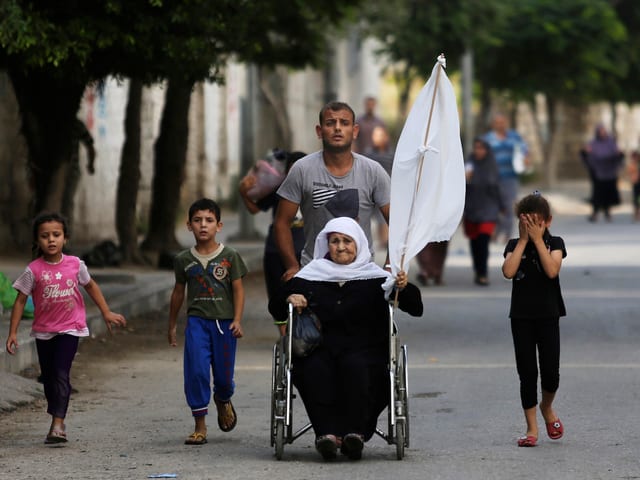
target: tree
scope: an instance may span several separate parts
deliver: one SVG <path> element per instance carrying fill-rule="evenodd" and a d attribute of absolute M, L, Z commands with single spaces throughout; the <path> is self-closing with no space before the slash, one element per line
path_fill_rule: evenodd
<path fill-rule="evenodd" d="M 231 54 L 261 65 L 281 64 L 299 66 L 316 63 L 322 46 L 327 25 L 342 19 L 358 1 L 315 0 L 289 2 L 286 6 L 276 0 L 258 2 L 246 0 L 103 0 L 88 2 L 77 0 L 55 1 L 33 0 L 4 0 L 0 4 L 0 67 L 8 71 L 15 89 L 23 120 L 22 128 L 29 150 L 29 163 L 34 181 L 34 211 L 60 208 L 59 184 L 63 181 L 72 143 L 71 130 L 85 86 L 109 75 L 132 78 L 146 83 L 169 78 L 171 83 L 181 87 L 168 89 L 184 99 L 183 89 L 203 80 L 222 81 L 221 68 Z M 173 220 L 178 198 L 166 197 L 162 212 L 151 213 L 153 218 L 167 217 Z M 163 232 L 159 237 L 171 245 L 173 233 Z M 167 142 L 161 141 L 155 151 L 170 147 Z M 181 179 L 181 168 L 176 165 L 175 179 Z M 179 125 L 167 120 L 164 125 Z"/>
<path fill-rule="evenodd" d="M 516 0 L 509 2 L 501 0 L 457 0 L 445 3 L 426 0 L 397 0 L 390 4 L 375 2 L 380 14 L 368 16 L 372 33 L 383 42 L 382 50 L 400 65 L 404 85 L 416 75 L 425 77 L 428 73 L 419 67 L 430 69 L 438 49 L 434 41 L 446 46 L 449 70 L 456 69 L 458 56 L 463 48 L 473 48 L 475 61 L 474 68 L 484 119 L 494 98 L 503 94 L 514 101 L 533 101 L 536 94 L 543 93 L 547 101 L 550 135 L 541 135 L 542 129 L 538 124 L 539 138 L 544 148 L 544 158 L 549 161 L 557 159 L 563 147 L 556 138 L 559 106 L 583 104 L 596 99 L 619 98 L 625 89 L 621 82 L 638 51 L 627 43 L 627 32 L 612 5 L 616 5 L 620 13 L 639 10 L 631 0 L 563 0 Z M 547 164 L 544 169 L 553 175 L 555 165 Z M 423 55 L 426 50 L 429 62 Z"/>
<path fill-rule="evenodd" d="M 484 90 L 509 91 L 513 99 L 532 102 L 536 94 L 543 93 L 546 101 L 548 118 L 547 135 L 542 135 L 542 128 L 538 122 L 538 136 L 543 149 L 543 168 L 548 183 L 553 183 L 556 178 L 559 160 L 567 158 L 577 159 L 580 146 L 573 138 L 569 144 L 565 144 L 565 139 L 571 138 L 571 131 L 582 131 L 579 112 L 587 102 L 603 98 L 604 86 L 610 87 L 625 75 L 628 65 L 623 43 L 627 40 L 626 31 L 609 2 L 605 0 L 568 0 L 561 2 L 550 0 L 520 0 L 511 4 L 508 20 L 499 35 L 505 43 L 492 54 L 492 64 L 484 64 L 478 67 L 478 76 Z M 572 125 L 560 119 L 569 115 L 578 122 Z"/>
<path fill-rule="evenodd" d="M 319 64 L 329 24 L 346 19 L 357 1 L 328 2 L 318 0 L 290 3 L 286 9 L 276 0 L 257 2 L 246 2 L 243 9 L 232 15 L 225 16 L 225 20 L 233 34 L 234 41 L 229 45 L 229 53 L 233 52 L 240 59 L 268 69 L 280 64 L 296 68 Z M 188 131 L 189 93 L 196 81 L 206 79 L 197 70 L 188 78 L 170 78 L 159 138 L 155 146 L 155 165 L 149 230 L 142 247 L 148 250 L 174 250 L 179 246 L 175 236 L 175 220 L 179 203 L 180 187 L 184 177 Z M 287 121 L 280 120 L 281 125 Z"/>
<path fill-rule="evenodd" d="M 494 27 L 501 17 L 500 0 L 450 0 L 446 2 L 439 2 L 431 0 L 396 0 L 388 1 L 378 0 L 371 3 L 365 14 L 364 32 L 378 39 L 382 45 L 379 52 L 389 58 L 391 62 L 390 69 L 400 90 L 399 106 L 401 118 L 406 115 L 410 91 L 413 82 L 417 79 L 427 78 L 439 54 L 446 53 L 448 70 L 454 70 L 459 67 L 460 58 L 467 48 L 480 44 L 495 45 L 500 41 L 493 36 Z"/>
<path fill-rule="evenodd" d="M 136 217 L 136 206 L 141 174 L 140 170 L 141 156 L 141 133 L 140 128 L 143 86 L 143 82 L 138 79 L 131 79 L 129 83 L 128 99 L 124 123 L 125 139 L 122 149 L 117 191 L 116 206 L 116 227 L 124 262 L 145 263 L 138 247 L 138 237 Z"/>

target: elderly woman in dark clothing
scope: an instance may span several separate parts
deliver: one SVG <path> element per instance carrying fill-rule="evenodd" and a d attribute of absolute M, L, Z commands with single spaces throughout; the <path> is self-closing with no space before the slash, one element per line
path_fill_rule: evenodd
<path fill-rule="evenodd" d="M 316 435 L 316 448 L 325 460 L 336 457 L 338 448 L 351 459 L 361 459 L 364 442 L 373 436 L 378 416 L 389 403 L 388 352 L 388 334 L 389 310 L 382 284 L 390 277 L 389 273 L 372 262 L 366 236 L 358 224 L 351 218 L 341 217 L 330 220 L 317 237 L 313 260 L 297 273 L 269 303 L 269 310 L 276 319 L 286 318 L 287 302 L 300 309 L 309 306 L 315 313 L 322 323 L 323 341 L 309 356 L 294 358 L 293 381 L 301 396 Z M 414 316 L 422 316 L 423 306 L 419 288 L 407 283 L 407 275 L 401 271 L 396 278 L 399 307 Z"/>
<path fill-rule="evenodd" d="M 490 240 L 495 230 L 500 213 L 506 210 L 499 188 L 499 177 L 498 166 L 488 143 L 480 138 L 475 138 L 473 145 L 473 151 L 465 165 L 465 170 L 467 179 L 465 205 L 463 217 L 465 235 L 469 238 L 476 284 L 483 286 L 489 285 L 488 274 L 488 261 Z"/>
<path fill-rule="evenodd" d="M 619 171 L 622 167 L 624 156 L 619 149 L 615 140 L 607 131 L 603 125 L 599 124 L 596 128 L 594 137 L 580 152 L 588 169 L 592 183 L 592 200 L 593 212 L 589 218 L 590 222 L 595 222 L 601 209 L 604 213 L 605 219 L 610 222 L 610 207 L 620 204 L 620 197 L 617 185 Z"/>

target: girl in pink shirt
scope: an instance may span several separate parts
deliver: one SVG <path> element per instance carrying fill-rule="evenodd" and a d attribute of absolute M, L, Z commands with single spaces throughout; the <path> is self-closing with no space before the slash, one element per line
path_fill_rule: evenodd
<path fill-rule="evenodd" d="M 71 389 L 69 379 L 70 369 L 78 347 L 79 338 L 89 335 L 83 298 L 79 288 L 81 284 L 99 309 L 110 332 L 112 325 L 124 326 L 127 322 L 122 315 L 111 312 L 99 287 L 91 278 L 83 261 L 74 256 L 64 255 L 62 251 L 67 239 L 67 226 L 65 218 L 56 213 L 44 213 L 37 216 L 33 225 L 33 237 L 36 259 L 30 263 L 13 285 L 18 291 L 11 315 L 9 334 L 6 343 L 7 352 L 14 355 L 18 346 L 17 331 L 29 294 L 33 297 L 35 312 L 31 335 L 35 337 L 45 394 L 48 405 L 47 411 L 52 417 L 52 422 L 44 443 L 61 443 L 67 441 L 64 421 L 67 411 Z"/>

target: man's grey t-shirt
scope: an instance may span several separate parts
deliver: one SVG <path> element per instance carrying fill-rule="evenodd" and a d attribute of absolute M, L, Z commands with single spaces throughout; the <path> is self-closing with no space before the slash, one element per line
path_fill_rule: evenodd
<path fill-rule="evenodd" d="M 364 156 L 353 153 L 354 162 L 350 171 L 345 176 L 334 176 L 326 169 L 321 150 L 296 161 L 276 193 L 281 197 L 299 205 L 304 220 L 305 246 L 302 253 L 301 264 L 303 266 L 313 259 L 315 240 L 318 234 L 330 219 L 343 216 L 354 218 L 363 229 L 369 242 L 370 249 L 373 255 L 370 226 L 372 214 L 381 207 L 390 204 L 390 178 L 380 164 Z"/>

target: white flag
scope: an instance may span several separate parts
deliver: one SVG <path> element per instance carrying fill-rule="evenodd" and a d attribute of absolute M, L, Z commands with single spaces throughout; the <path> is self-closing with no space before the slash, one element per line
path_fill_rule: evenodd
<path fill-rule="evenodd" d="M 440 56 L 432 71 L 431 76 L 415 101 L 408 116 L 397 145 L 392 169 L 389 232 L 389 255 L 393 277 L 401 269 L 408 273 L 410 260 L 430 242 L 449 240 L 457 228 L 463 212 L 465 196 L 465 184 L 464 161 L 461 143 L 457 105 L 454 90 L 444 70 L 444 57 Z"/>

